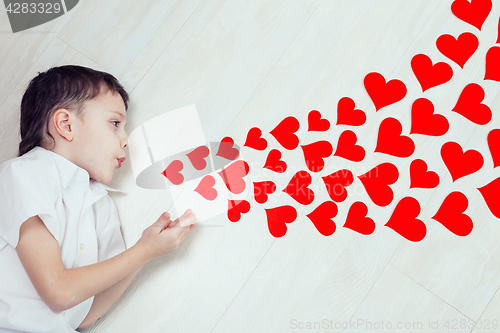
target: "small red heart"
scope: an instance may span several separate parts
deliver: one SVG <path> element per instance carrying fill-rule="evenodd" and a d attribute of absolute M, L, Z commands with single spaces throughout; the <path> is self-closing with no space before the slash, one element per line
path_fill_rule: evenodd
<path fill-rule="evenodd" d="M 433 65 L 431 59 L 427 55 L 423 54 L 417 54 L 412 58 L 411 65 L 412 69 L 420 84 L 424 92 L 428 89 L 443 84 L 447 82 L 452 78 L 453 74 L 453 70 L 448 64 L 444 62 L 440 62 Z"/>
<path fill-rule="evenodd" d="M 345 98 L 340 99 L 338 103 L 337 112 L 337 120 L 336 125 L 344 125 L 359 126 L 364 124 L 366 120 L 366 116 L 364 112 L 358 109 L 354 109 L 356 103 L 352 99 L 348 97 L 343 97 Z"/>
<path fill-rule="evenodd" d="M 383 120 L 380 125 L 379 130 L 376 149 L 374 151 L 398 157 L 408 157 L 412 155 L 415 149 L 415 145 L 413 141 L 410 137 L 401 135 L 402 131 L 402 126 L 397 119 L 389 117 Z"/>
<path fill-rule="evenodd" d="M 294 207 L 288 205 L 287 205 L 269 209 L 265 209 L 267 217 L 269 232 L 275 237 L 281 237 L 285 235 L 287 231 L 286 223 L 291 223 L 295 221 L 297 217 L 297 213 Z"/>
<path fill-rule="evenodd" d="M 308 168 L 311 172 L 318 172 L 323 170 L 325 164 L 324 159 L 329 157 L 333 151 L 332 145 L 327 141 L 319 141 L 307 145 L 301 146 L 304 156 L 306 164 Z"/>
<path fill-rule="evenodd" d="M 470 2 L 467 0 L 455 0 L 451 6 L 451 9 L 454 15 L 460 19 L 474 26 L 480 30 L 484 22 L 488 16 L 492 8 L 492 0 L 471 0 Z"/>
<path fill-rule="evenodd" d="M 266 160 L 264 167 L 263 167 L 278 173 L 282 173 L 286 171 L 287 167 L 287 166 L 286 162 L 285 162 L 280 159 L 282 155 L 280 151 L 276 149 L 272 149 L 269 153 Z"/>
<path fill-rule="evenodd" d="M 312 181 L 311 175 L 306 171 L 298 171 L 292 178 L 286 187 L 283 191 L 289 195 L 299 203 L 305 205 L 312 203 L 314 199 L 314 192 L 308 188 Z"/>
<path fill-rule="evenodd" d="M 247 135 L 246 141 L 244 145 L 245 146 L 261 151 L 266 149 L 267 147 L 267 141 L 263 138 L 261 137 L 262 133 L 260 129 L 256 127 L 252 127 L 249 131 Z"/>
<path fill-rule="evenodd" d="M 240 220 L 241 218 L 241 214 L 247 213 L 250 209 L 250 205 L 248 201 L 244 200 L 228 200 L 228 217 L 231 222 L 236 222 Z"/>
<path fill-rule="evenodd" d="M 191 152 L 187 154 L 186 154 L 194 168 L 197 170 L 203 170 L 207 165 L 207 163 L 205 159 L 209 154 L 209 148 L 206 146 L 200 146 Z"/>
<path fill-rule="evenodd" d="M 336 215 L 338 211 L 337 205 L 331 201 L 327 201 L 319 205 L 315 210 L 310 213 L 306 215 L 313 223 L 316 228 L 322 235 L 326 236 L 330 236 L 335 232 L 336 228 L 335 222 L 332 220 Z"/>
<path fill-rule="evenodd" d="M 482 187 L 478 188 L 492 214 L 500 220 L 500 177 Z"/>
<path fill-rule="evenodd" d="M 375 225 L 374 221 L 370 218 L 366 216 L 368 212 L 367 206 L 362 202 L 358 201 L 353 203 L 350 208 L 347 216 L 345 224 L 342 226 L 350 229 L 360 233 L 364 235 L 368 235 L 372 234 L 375 229 Z"/>
<path fill-rule="evenodd" d="M 274 182 L 270 181 L 263 181 L 261 182 L 255 182 L 253 183 L 254 187 L 254 197 L 256 202 L 261 204 L 265 203 L 268 199 L 268 194 L 273 194 L 276 190 L 276 186 Z"/>
<path fill-rule="evenodd" d="M 299 138 L 294 133 L 299 130 L 300 125 L 299 121 L 293 116 L 289 116 L 281 121 L 274 129 L 270 132 L 283 147 L 288 150 L 293 150 L 298 146 L 299 142 Z"/>
<path fill-rule="evenodd" d="M 474 150 L 469 150 L 464 153 L 461 146 L 455 142 L 447 142 L 442 146 L 441 150 L 441 154 L 443 161 L 448 169 L 452 177 L 454 183 L 458 179 L 473 173 L 481 169 L 483 165 L 484 161 L 482 155 L 478 151 Z"/>
<path fill-rule="evenodd" d="M 432 171 L 427 171 L 428 167 L 425 161 L 420 159 L 415 159 L 417 160 L 412 161 L 410 165 L 410 188 L 434 188 L 438 186 L 440 180 L 438 174 Z"/>
<path fill-rule="evenodd" d="M 198 185 L 194 190 L 194 191 L 198 193 L 204 198 L 207 200 L 212 201 L 217 198 L 217 191 L 213 187 L 215 184 L 215 178 L 210 175 L 205 175 L 202 179 Z"/>
<path fill-rule="evenodd" d="M 484 80 L 489 80 L 500 81 L 500 47 L 496 46 L 494 46 L 489 49 L 487 53 L 486 60 L 486 69 L 485 76 Z"/>
<path fill-rule="evenodd" d="M 439 37 L 436 42 L 436 45 L 440 52 L 451 60 L 458 64 L 462 69 L 466 63 L 477 49 L 479 45 L 479 41 L 477 37 L 473 34 L 468 32 L 462 33 L 456 40 L 452 35 L 446 34 Z"/>
<path fill-rule="evenodd" d="M 489 132 L 488 137 L 488 143 L 490 151 L 492 156 L 494 167 L 495 169 L 499 164 L 500 166 L 500 129 L 494 129 Z"/>
<path fill-rule="evenodd" d="M 473 228 L 473 222 L 469 216 L 463 213 L 468 208 L 468 199 L 463 193 L 456 191 L 449 194 L 445 199 L 436 214 L 432 218 L 440 223 L 457 236 L 466 236 L 470 234 Z"/>
<path fill-rule="evenodd" d="M 500 18 L 499 20 L 498 29 L 497 40 L 496 42 L 497 44 L 500 43 Z"/>
<path fill-rule="evenodd" d="M 452 110 L 460 114 L 469 120 L 476 124 L 481 125 L 485 125 L 490 121 L 492 117 L 492 113 L 490 109 L 487 105 L 481 104 L 485 96 L 484 90 L 479 84 L 471 83 L 466 86 L 463 90 L 455 106 Z"/>
<path fill-rule="evenodd" d="M 363 147 L 359 145 L 356 145 L 357 139 L 355 133 L 349 130 L 345 130 L 347 131 L 342 132 L 339 138 L 336 150 L 334 156 L 338 156 L 354 162 L 359 162 L 363 160 L 365 156 L 365 151 Z"/>
<path fill-rule="evenodd" d="M 236 148 L 233 148 L 234 142 L 232 138 L 228 137 L 225 137 L 221 140 L 218 151 L 216 155 L 224 158 L 230 160 L 236 160 L 239 156 L 240 151 Z"/>
<path fill-rule="evenodd" d="M 229 190 L 230 191 L 235 194 L 240 194 L 245 190 L 246 186 L 245 180 L 243 178 L 248 174 L 249 170 L 248 163 L 242 160 L 238 160 L 228 166 L 223 170 L 218 173 L 221 177 Z"/>
<path fill-rule="evenodd" d="M 373 72 L 366 75 L 364 81 L 365 88 L 372 100 L 375 106 L 377 111 L 382 108 L 397 102 L 401 100 L 406 96 L 407 90 L 405 85 L 402 81 L 394 79 L 386 83 L 385 79 L 380 73 Z"/>
<path fill-rule="evenodd" d="M 368 195 L 375 204 L 382 207 L 390 204 L 393 199 L 393 192 L 389 185 L 393 184 L 397 181 L 399 174 L 397 167 L 390 163 L 382 163 L 364 174 L 358 177 L 363 184 Z"/>
<path fill-rule="evenodd" d="M 416 242 L 420 241 L 426 236 L 426 226 L 422 221 L 416 218 L 420 213 L 420 206 L 418 201 L 411 197 L 405 197 L 399 201 L 389 221 L 384 225 L 392 229 L 405 238 L 411 241 Z"/>
<path fill-rule="evenodd" d="M 420 134 L 432 136 L 439 136 L 443 135 L 447 132 L 449 128 L 449 124 L 446 118 L 442 115 L 438 114 L 434 114 L 434 106 L 430 100 L 424 98 L 420 98 L 414 101 L 412 106 L 411 119 L 411 127 L 410 134 Z"/>
<path fill-rule="evenodd" d="M 352 172 L 347 169 L 343 169 L 321 178 L 325 184 L 328 193 L 331 199 L 337 202 L 341 202 L 345 200 L 347 196 L 347 191 L 344 187 L 350 186 L 353 182 L 354 178 Z"/>
<path fill-rule="evenodd" d="M 184 179 L 183 175 L 179 172 L 183 169 L 183 163 L 179 160 L 173 160 L 162 173 L 173 185 L 179 185 L 183 183 Z"/>
<path fill-rule="evenodd" d="M 309 112 L 308 117 L 308 131 L 327 131 L 330 127 L 330 123 L 327 119 L 323 119 L 321 118 L 321 114 L 318 110 L 313 110 Z"/>

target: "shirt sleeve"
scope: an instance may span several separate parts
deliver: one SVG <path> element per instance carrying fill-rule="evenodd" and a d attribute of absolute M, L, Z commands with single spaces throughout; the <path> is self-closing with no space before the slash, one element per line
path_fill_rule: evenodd
<path fill-rule="evenodd" d="M 61 231 L 64 231 L 60 224 L 56 209 L 56 202 L 61 193 L 61 189 L 57 181 L 47 170 L 42 167 L 38 168 L 32 163 L 28 163 L 22 160 L 13 160 L 13 162 L 4 164 L 0 170 L 0 250 L 7 244 L 15 249 L 18 243 L 20 227 L 28 218 L 38 215 L 44 223 L 47 228 L 58 242 L 61 246 Z"/>
<path fill-rule="evenodd" d="M 108 213 L 106 214 L 105 223 L 102 230 L 97 230 L 98 234 L 98 261 L 100 262 L 111 258 L 121 253 L 127 249 L 121 232 L 121 225 L 116 207 L 112 199 L 107 194 L 103 200 L 107 208 L 105 209 Z"/>

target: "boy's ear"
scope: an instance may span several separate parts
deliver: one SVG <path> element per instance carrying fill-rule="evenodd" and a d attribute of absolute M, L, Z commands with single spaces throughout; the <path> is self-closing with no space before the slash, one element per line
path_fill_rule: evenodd
<path fill-rule="evenodd" d="M 73 141 L 74 129 L 73 131 L 74 121 L 75 117 L 66 109 L 57 109 L 52 116 L 52 121 L 51 123 L 57 133 L 64 138 L 69 141 Z"/>

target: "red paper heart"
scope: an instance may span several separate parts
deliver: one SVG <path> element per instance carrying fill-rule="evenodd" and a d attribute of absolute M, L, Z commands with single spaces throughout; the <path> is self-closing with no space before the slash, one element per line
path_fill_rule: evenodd
<path fill-rule="evenodd" d="M 425 161 L 420 159 L 415 159 L 417 160 L 412 161 L 410 165 L 410 188 L 434 188 L 438 186 L 440 180 L 438 174 L 432 171 L 427 171 L 428 167 Z"/>
<path fill-rule="evenodd" d="M 380 73 L 373 72 L 366 75 L 364 81 L 365 88 L 367 92 L 371 98 L 375 106 L 377 111 L 384 107 L 392 104 L 397 102 L 401 100 L 406 96 L 407 90 L 405 85 L 402 81 L 394 79 L 386 83 L 384 78 Z"/>
<path fill-rule="evenodd" d="M 217 191 L 213 187 L 215 184 L 215 178 L 210 175 L 205 175 L 202 179 L 198 185 L 194 190 L 194 191 L 198 193 L 204 198 L 207 200 L 212 201 L 217 198 Z"/>
<path fill-rule="evenodd" d="M 441 150 L 441 154 L 443 161 L 447 167 L 452 177 L 454 183 L 458 179 L 473 173 L 481 169 L 483 165 L 484 161 L 482 155 L 478 151 L 474 150 L 469 150 L 464 153 L 461 146 L 455 142 L 447 142 L 442 146 Z"/>
<path fill-rule="evenodd" d="M 408 157 L 412 155 L 415 149 L 415 145 L 413 141 L 410 137 L 401 135 L 402 130 L 402 126 L 398 120 L 394 118 L 386 118 L 380 124 L 376 148 L 374 152 L 379 152 L 398 157 Z"/>
<path fill-rule="evenodd" d="M 226 137 L 221 140 L 218 151 L 216 155 L 224 158 L 230 160 L 236 160 L 239 156 L 240 151 L 236 148 L 233 148 L 234 143 L 233 139 L 229 137 Z"/>
<path fill-rule="evenodd" d="M 447 132 L 449 128 L 449 124 L 446 118 L 442 115 L 438 114 L 434 114 L 434 106 L 430 100 L 424 98 L 420 98 L 414 101 L 412 106 L 411 121 L 411 127 L 410 134 L 422 134 L 432 136 L 439 136 L 443 135 Z"/>
<path fill-rule="evenodd" d="M 497 44 L 500 43 L 500 18 L 499 20 L 498 29 L 497 40 L 496 42 Z"/>
<path fill-rule="evenodd" d="M 245 180 L 243 178 L 248 174 L 249 170 L 248 163 L 242 160 L 238 160 L 228 166 L 223 170 L 218 173 L 221 177 L 229 190 L 230 191 L 235 194 L 241 193 L 245 190 L 246 186 Z"/>
<path fill-rule="evenodd" d="M 298 171 L 292 178 L 285 189 L 282 191 L 288 194 L 300 204 L 307 205 L 313 202 L 314 198 L 314 192 L 308 188 L 312 181 L 311 175 L 306 171 Z"/>
<path fill-rule="evenodd" d="M 452 78 L 453 74 L 453 70 L 448 64 L 444 62 L 440 62 L 433 65 L 431 59 L 427 55 L 423 54 L 417 54 L 412 58 L 411 65 L 412 69 L 420 84 L 424 92 L 428 89 L 442 84 L 448 82 Z"/>
<path fill-rule="evenodd" d="M 300 125 L 299 121 L 293 116 L 289 116 L 283 120 L 270 132 L 283 147 L 288 150 L 293 150 L 298 146 L 299 142 L 299 138 L 294 133 L 299 130 Z"/>
<path fill-rule="evenodd" d="M 375 229 L 375 225 L 374 221 L 370 218 L 366 216 L 368 212 L 367 206 L 362 202 L 358 201 L 353 203 L 350 208 L 347 216 L 345 224 L 342 226 L 348 228 L 364 235 L 370 235 Z"/>
<path fill-rule="evenodd" d="M 382 207 L 390 204 L 393 199 L 393 192 L 389 185 L 393 184 L 397 181 L 399 174 L 397 167 L 390 163 L 382 163 L 364 174 L 359 176 L 358 177 L 363 184 L 368 195 L 375 204 Z"/>
<path fill-rule="evenodd" d="M 359 145 L 356 145 L 357 139 L 355 133 L 349 130 L 345 130 L 347 131 L 342 132 L 339 138 L 336 151 L 334 156 L 338 156 L 354 162 L 359 162 L 363 160 L 365 156 L 365 151 L 363 147 Z"/>
<path fill-rule="evenodd" d="M 463 90 L 455 106 L 452 110 L 460 114 L 469 120 L 477 124 L 482 125 L 486 124 L 490 121 L 492 117 L 492 113 L 490 109 L 487 105 L 481 104 L 485 96 L 484 90 L 479 84 L 471 83 L 466 86 Z"/>
<path fill-rule="evenodd" d="M 330 127 L 330 123 L 327 119 L 323 119 L 321 118 L 321 114 L 318 110 L 313 110 L 309 112 L 308 117 L 308 131 L 327 131 Z"/>
<path fill-rule="evenodd" d="M 173 160 L 162 173 L 173 185 L 179 185 L 183 183 L 184 179 L 183 175 L 179 172 L 183 169 L 183 163 L 179 160 Z"/>
<path fill-rule="evenodd" d="M 456 40 L 452 35 L 446 34 L 439 37 L 436 42 L 437 47 L 441 53 L 456 63 L 462 68 L 463 68 L 465 64 L 474 53 L 477 49 L 479 45 L 479 41 L 477 37 L 473 34 L 468 32 L 462 33 Z"/>
<path fill-rule="evenodd" d="M 254 127 L 249 130 L 249 131 L 247 135 L 246 141 L 244 145 L 245 146 L 261 151 L 266 149 L 267 147 L 267 141 L 263 138 L 261 137 L 262 133 L 260 129 L 258 127 Z"/>
<path fill-rule="evenodd" d="M 228 200 L 228 217 L 231 222 L 236 222 L 240 220 L 241 218 L 241 214 L 247 213 L 250 209 L 250 205 L 248 201 L 244 200 Z"/>
<path fill-rule="evenodd" d="M 345 200 L 347 196 L 347 191 L 344 187 L 350 186 L 353 182 L 354 179 L 351 171 L 346 169 L 342 169 L 329 175 L 322 177 L 322 179 L 325 184 L 328 193 L 331 199 L 337 202 L 341 202 Z"/>
<path fill-rule="evenodd" d="M 209 148 L 206 146 L 200 146 L 194 150 L 187 154 L 186 154 L 194 168 L 197 170 L 203 170 L 207 165 L 207 163 L 205 159 L 209 154 Z"/>
<path fill-rule="evenodd" d="M 492 0 L 471 0 L 470 2 L 467 0 L 455 0 L 451 7 L 452 12 L 460 19 L 474 26 L 480 30 L 484 22 L 488 16 L 491 10 L 492 6 Z"/>
<path fill-rule="evenodd" d="M 280 159 L 282 155 L 280 151 L 276 149 L 274 149 L 269 152 L 264 167 L 268 169 L 278 173 L 282 173 L 286 171 L 287 167 L 287 166 L 286 162 L 285 162 Z"/>
<path fill-rule="evenodd" d="M 331 201 L 326 201 L 319 205 L 315 210 L 310 213 L 306 215 L 313 223 L 316 228 L 322 235 L 326 236 L 330 236 L 335 232 L 336 228 L 335 222 L 332 220 L 336 215 L 338 211 L 337 205 Z"/>
<path fill-rule="evenodd" d="M 426 226 L 422 221 L 416 218 L 420 213 L 420 206 L 417 200 L 411 197 L 405 197 L 399 201 L 390 219 L 385 225 L 386 226 L 392 229 L 405 238 L 411 241 L 416 242 L 420 241 L 426 236 Z"/>
<path fill-rule="evenodd" d="M 492 156 L 494 167 L 495 169 L 499 164 L 500 166 L 500 129 L 494 129 L 489 132 L 488 137 L 488 143 L 490 151 Z"/>
<path fill-rule="evenodd" d="M 450 231 L 458 236 L 466 236 L 470 234 L 473 228 L 473 222 L 469 216 L 463 213 L 468 208 L 468 201 L 466 196 L 460 192 L 456 191 L 449 194 L 445 199 L 436 214 L 432 218 L 440 223 Z"/>
<path fill-rule="evenodd" d="M 486 203 L 488 207 L 494 216 L 500 219 L 500 177 L 482 187 L 478 188 Z"/>
<path fill-rule="evenodd" d="M 359 126 L 364 124 L 366 120 L 366 116 L 364 112 L 358 109 L 354 109 L 356 103 L 352 99 L 348 97 L 343 97 L 345 98 L 340 99 L 338 103 L 337 112 L 337 120 L 336 125 L 344 125 Z"/>
<path fill-rule="evenodd" d="M 286 223 L 291 223 L 295 221 L 297 217 L 297 213 L 294 207 L 288 205 L 287 205 L 269 209 L 265 209 L 267 217 L 269 232 L 275 237 L 281 237 L 285 235 L 287 231 Z"/>
<path fill-rule="evenodd" d="M 485 76 L 484 80 L 489 80 L 500 81 L 500 47 L 496 46 L 494 46 L 489 49 L 487 53 L 486 60 L 486 69 Z"/>
<path fill-rule="evenodd" d="M 327 141 L 319 141 L 307 145 L 301 146 L 304 156 L 306 164 L 309 170 L 313 172 L 318 172 L 323 169 L 325 164 L 324 159 L 329 157 L 333 151 L 332 145 Z"/>
<path fill-rule="evenodd" d="M 254 187 L 254 197 L 256 202 L 261 204 L 265 203 L 268 199 L 268 194 L 273 194 L 276 190 L 276 186 L 274 182 L 270 181 L 263 181 L 261 182 L 255 182 L 253 183 Z"/>

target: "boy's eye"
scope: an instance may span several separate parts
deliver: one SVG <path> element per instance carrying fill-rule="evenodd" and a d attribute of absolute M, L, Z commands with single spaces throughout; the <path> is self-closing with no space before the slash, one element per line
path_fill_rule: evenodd
<path fill-rule="evenodd" d="M 118 124 L 122 121 L 112 121 L 112 123 L 116 123 L 115 126 L 116 127 L 118 127 Z"/>

